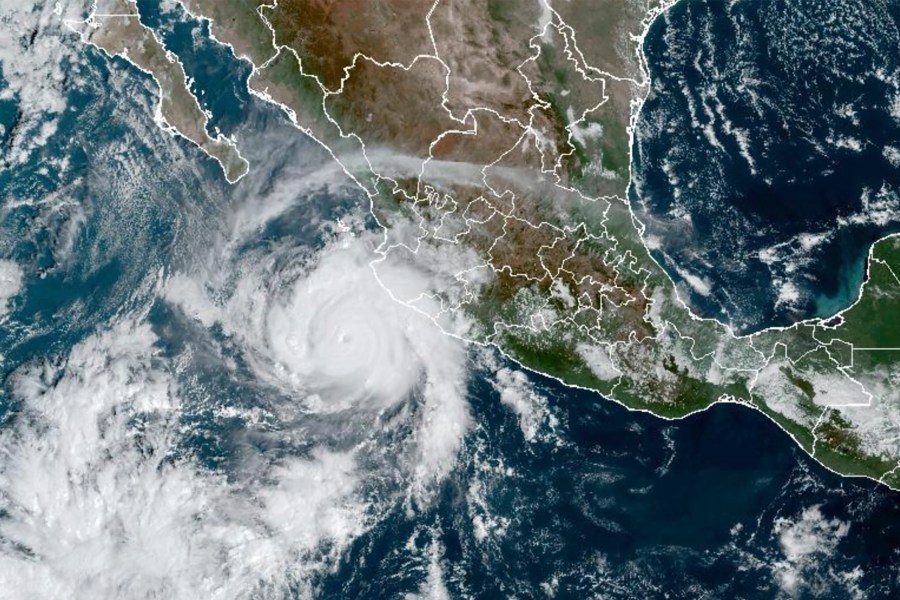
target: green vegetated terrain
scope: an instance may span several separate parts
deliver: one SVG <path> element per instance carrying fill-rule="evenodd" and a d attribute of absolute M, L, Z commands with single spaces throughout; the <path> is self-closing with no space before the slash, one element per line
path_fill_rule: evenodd
<path fill-rule="evenodd" d="M 675 419 L 727 399 L 757 408 L 778 424 L 815 458 L 840 473 L 871 476 L 895 486 L 900 416 L 900 352 L 900 322 L 895 318 L 900 307 L 900 243 L 896 237 L 882 240 L 873 248 L 860 301 L 840 316 L 738 338 L 722 323 L 696 318 L 678 298 L 675 285 L 651 256 L 628 206 L 631 122 L 649 88 L 638 56 L 640 35 L 659 5 L 568 2 L 552 13 L 540 36 L 532 23 L 508 15 L 532 15 L 535 6 L 512 0 L 428 6 L 391 1 L 398 15 L 429 15 L 429 21 L 384 20 L 385 31 L 369 26 L 367 5 L 354 10 L 313 11 L 312 3 L 292 1 L 265 8 L 262 26 L 271 28 L 275 49 L 263 49 L 259 27 L 247 28 L 247 37 L 231 41 L 253 60 L 265 56 L 268 64 L 258 64 L 250 84 L 292 110 L 298 125 L 313 134 L 341 160 L 350 154 L 400 158 L 393 168 L 365 160 L 344 168 L 358 176 L 390 236 L 404 241 L 388 248 L 422 247 L 451 256 L 477 256 L 483 264 L 469 267 L 492 276 L 469 288 L 454 313 L 475 323 L 469 337 L 496 345 L 524 365 L 633 407 Z M 217 15 L 250 18 L 257 4 L 245 2 L 230 12 L 208 0 L 192 0 L 191 9 L 211 12 L 213 32 L 240 38 L 240 30 L 216 22 Z M 445 123 L 450 105 L 460 120 L 467 110 L 478 110 L 485 128 L 444 138 L 442 133 L 465 130 L 473 121 Z M 462 183 L 440 171 L 457 166 L 470 172 L 484 165 L 483 179 Z M 313 15 L 314 28 L 306 36 L 293 15 Z M 397 108 L 417 116 L 414 122 L 398 121 Z M 404 44 L 388 34 L 399 27 L 407 33 Z M 602 35 L 591 28 L 603 12 Z M 465 144 L 472 154 L 459 154 L 456 144 Z M 439 147 L 443 164 L 430 161 Z M 383 5 L 370 18 L 384 19 Z"/>

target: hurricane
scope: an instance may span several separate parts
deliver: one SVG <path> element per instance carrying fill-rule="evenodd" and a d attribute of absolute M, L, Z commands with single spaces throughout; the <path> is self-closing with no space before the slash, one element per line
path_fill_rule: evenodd
<path fill-rule="evenodd" d="M 14 398 L 29 408 L 18 426 L 4 431 L 0 446 L 6 459 L 0 477 L 7 514 L 0 530 L 7 551 L 0 561 L 0 577 L 7 581 L 42 580 L 33 597 L 124 594 L 134 597 L 238 597 L 307 588 L 349 543 L 375 524 L 386 507 L 397 502 L 412 510 L 427 505 L 436 485 L 452 468 L 470 417 L 466 400 L 467 358 L 461 342 L 442 333 L 430 319 L 390 297 L 372 270 L 378 236 L 370 231 L 327 232 L 317 253 L 287 245 L 263 255 L 250 251 L 223 255 L 203 272 L 234 268 L 242 277 L 228 297 L 186 272 L 174 272 L 157 282 L 164 305 L 185 315 L 186 348 L 172 356 L 152 328 L 127 318 L 75 347 L 63 363 L 37 363 L 15 372 Z M 221 370 L 236 380 L 247 378 L 276 400 L 240 410 L 203 397 L 195 381 L 181 381 L 178 372 L 204 348 L 216 352 Z M 241 418 L 245 428 L 235 438 L 219 431 L 217 445 L 249 444 L 230 459 L 227 478 L 221 469 L 210 470 L 196 451 L 184 451 L 186 421 L 212 408 L 218 419 Z M 392 277 L 413 280 L 424 275 L 393 265 Z M 71 558 L 86 552 L 93 557 L 88 563 Z M 221 247 L 243 247 L 234 240 L 222 240 Z M 290 258 L 273 269 L 272 256 Z M 372 499 L 373 484 L 381 491 Z M 219 271 L 218 280 L 232 279 Z"/>
<path fill-rule="evenodd" d="M 559 342 L 584 340 L 597 323 L 574 320 L 554 337 L 542 325 L 589 300 L 554 283 L 550 303 L 520 292 L 533 263 L 588 269 L 641 265 L 636 236 L 616 259 L 591 228 L 527 227 L 530 199 L 512 204 L 502 243 L 478 235 L 500 217 L 485 206 L 510 195 L 485 195 L 467 209 L 442 195 L 492 182 L 531 186 L 543 213 L 592 214 L 597 202 L 557 203 L 550 170 L 532 173 L 521 161 L 550 158 L 550 144 L 507 153 L 496 178 L 485 165 L 502 150 L 486 112 L 448 126 L 479 128 L 425 147 L 446 155 L 423 166 L 409 146 L 390 143 L 432 127 L 413 107 L 432 91 L 425 82 L 418 99 L 390 91 L 392 121 L 362 157 L 351 133 L 330 120 L 310 124 L 275 98 L 287 88 L 249 88 L 261 78 L 297 75 L 275 60 L 264 74 L 228 33 L 259 33 L 259 18 L 291 3 L 269 3 L 230 30 L 190 9 L 247 7 L 229 1 L 0 2 L 0 599 L 293 600 L 512 598 L 690 598 L 895 597 L 900 499 L 879 482 L 832 473 L 757 409 L 727 401 L 680 420 L 629 409 L 589 388 L 594 378 Z M 734 77 L 735 65 L 764 74 L 776 67 L 750 64 L 760 48 L 772 49 L 777 69 L 810 70 L 856 90 L 850 71 L 891 45 L 888 24 L 859 29 L 874 9 L 852 0 L 833 27 L 861 34 L 828 42 L 858 49 L 853 65 L 791 43 L 829 13 L 823 2 L 751 2 L 679 2 L 657 15 L 644 43 L 652 94 L 633 122 L 639 190 L 648 193 L 631 216 L 647 224 L 645 237 L 689 295 L 693 308 L 723 304 L 731 320 L 763 318 L 749 306 L 778 299 L 778 282 L 792 311 L 809 311 L 814 290 L 791 273 L 819 265 L 821 222 L 777 236 L 766 226 L 729 258 L 759 258 L 765 290 L 719 297 L 736 265 L 713 261 L 744 228 L 719 228 L 708 254 L 686 244 L 685 228 L 713 227 L 699 217 L 722 165 L 791 178 L 763 160 L 775 146 L 740 148 L 741 107 L 753 97 L 696 91 L 694 54 L 735 48 L 708 58 L 723 77 Z M 574 1 L 534 5 L 507 21 L 502 2 L 451 13 L 467 4 L 427 3 L 435 40 L 452 24 L 461 35 L 457 50 L 485 54 L 465 75 L 499 79 L 465 89 L 472 99 L 526 91 L 512 81 L 530 75 L 536 103 L 542 75 L 512 65 L 542 42 L 548 61 L 624 48 L 623 28 L 583 46 L 582 27 L 601 31 L 619 11 Z M 727 152 L 681 155 L 688 113 L 661 94 L 683 79 L 691 97 L 732 118 L 709 126 Z M 184 67 L 182 102 L 196 100 L 203 122 L 160 127 L 165 83 L 132 62 L 157 42 L 154 68 Z M 83 25 L 93 10 L 93 26 L 142 26 L 145 44 L 117 54 L 85 41 Z M 583 89 L 554 68 L 566 105 L 608 96 L 627 117 L 617 86 Z M 871 185 L 864 206 L 848 206 L 839 216 L 848 227 L 892 211 Z M 758 86 L 767 128 L 782 122 L 769 103 L 785 94 L 802 97 L 802 83 L 788 89 Z M 381 169 L 380 189 L 398 193 L 378 205 L 360 183 L 372 168 Z M 685 364 L 640 354 L 634 360 L 668 378 Z M 586 16 L 556 35 L 533 37 L 573 9 Z M 331 14 L 394 43 L 355 9 Z M 219 160 L 237 151 L 250 170 L 229 181 Z M 666 157 L 706 176 L 668 180 Z M 582 129 L 581 143 L 617 130 L 615 119 Z M 533 333 L 523 348 L 502 335 L 514 326 Z M 412 182 L 425 175 L 438 187 L 415 199 Z M 504 270 L 483 261 L 494 251 L 514 261 Z M 814 385 L 771 363 L 802 392 Z M 451 92 L 467 81 L 432 70 Z M 847 111 L 822 116 L 824 127 L 853 118 Z M 456 112 L 458 92 L 432 98 Z M 623 226 L 612 207 L 601 218 L 610 228 Z M 635 284 L 630 277 L 611 279 L 597 290 Z M 623 330 L 610 345 L 641 342 Z M 584 236 L 577 246 L 557 245 L 566 234 Z M 690 355 L 699 360 L 705 341 L 697 335 Z M 611 398 L 629 386 L 623 376 L 610 389 Z M 582 244 L 596 261 L 575 261 Z M 619 169 L 629 169 L 623 137 Z M 502 121 L 509 133 L 526 124 Z M 843 351 L 829 343 L 829 361 Z M 665 306 L 655 295 L 646 308 Z M 471 16 L 490 18 L 490 30 Z"/>
<path fill-rule="evenodd" d="M 466 398 L 467 358 L 462 342 L 445 334 L 426 314 L 397 300 L 379 279 L 379 273 L 402 285 L 413 287 L 429 286 L 429 274 L 406 263 L 387 261 L 376 252 L 380 236 L 366 230 L 332 233 L 316 255 L 287 244 L 277 248 L 269 245 L 265 254 L 250 252 L 226 262 L 240 274 L 240 281 L 219 305 L 201 291 L 205 285 L 179 274 L 171 278 L 165 296 L 188 314 L 202 314 L 207 328 L 221 327 L 238 341 L 237 348 L 255 380 L 266 382 L 284 398 L 284 409 L 309 416 L 319 415 L 332 425 L 343 423 L 364 429 L 393 411 L 408 417 L 414 439 L 414 459 L 409 465 L 417 474 L 419 485 L 446 471 L 469 423 Z M 372 266 L 378 260 L 378 273 Z"/>
<path fill-rule="evenodd" d="M 307 388 L 314 397 L 321 398 L 325 409 L 346 409 L 360 402 L 390 405 L 404 398 L 418 382 L 423 373 L 422 348 L 416 348 L 416 334 L 421 332 L 407 315 L 403 315 L 370 274 L 364 256 L 361 263 L 350 248 L 326 258 L 319 270 L 293 285 L 284 304 L 277 304 L 271 308 L 266 320 L 266 337 L 279 370 L 294 384 Z M 392 373 L 390 378 L 383 377 L 383 373 Z"/>

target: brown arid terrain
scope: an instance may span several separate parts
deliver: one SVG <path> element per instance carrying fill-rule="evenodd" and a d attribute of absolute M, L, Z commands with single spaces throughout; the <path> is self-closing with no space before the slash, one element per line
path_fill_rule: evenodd
<path fill-rule="evenodd" d="M 281 107 L 293 123 L 324 146 L 371 199 L 373 213 L 386 231 L 380 257 L 427 262 L 439 272 L 443 288 L 422 291 L 440 298 L 441 312 L 427 315 L 456 336 L 496 346 L 522 364 L 578 386 L 593 389 L 622 404 L 669 418 L 681 417 L 722 401 L 742 403 L 768 415 L 814 457 L 833 469 L 900 485 L 900 452 L 875 430 L 900 437 L 891 407 L 897 396 L 890 387 L 896 364 L 878 363 L 864 373 L 862 347 L 854 364 L 851 338 L 859 329 L 850 318 L 836 328 L 815 320 L 739 338 L 724 324 L 692 314 L 679 297 L 675 284 L 652 258 L 629 204 L 632 127 L 650 86 L 641 46 L 647 27 L 675 0 L 182 0 L 193 16 L 207 19 L 213 35 L 254 67 L 248 83 L 252 93 Z M 231 146 L 205 136 L 205 117 L 184 83 L 183 74 L 134 17 L 102 17 L 99 7 L 84 32 L 85 39 L 153 74 L 160 86 L 165 122 L 228 166 Z M 850 404 L 835 403 L 829 391 L 837 385 L 856 392 Z M 887 264 L 898 257 L 883 243 L 879 248 Z M 861 301 L 854 310 L 876 311 Z"/>
<path fill-rule="evenodd" d="M 128 0 L 104 0 L 96 5 L 90 19 L 83 23 L 72 25 L 81 35 L 85 42 L 95 45 L 109 55 L 124 57 L 155 79 L 160 91 L 160 99 L 157 119 L 172 132 L 183 136 L 194 143 L 220 163 L 228 181 L 235 182 L 247 172 L 248 164 L 240 155 L 234 143 L 220 135 L 214 138 L 205 130 L 208 119 L 188 87 L 184 70 L 176 58 L 168 53 L 153 31 L 140 22 L 136 4 Z"/>

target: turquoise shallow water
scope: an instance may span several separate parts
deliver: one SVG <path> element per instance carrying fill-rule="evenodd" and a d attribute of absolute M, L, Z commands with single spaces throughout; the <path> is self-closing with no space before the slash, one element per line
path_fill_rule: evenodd
<path fill-rule="evenodd" d="M 746 332 L 837 312 L 855 299 L 863 277 L 862 262 L 875 239 L 899 230 L 897 188 L 900 172 L 891 150 L 900 140 L 900 126 L 893 106 L 898 93 L 900 4 L 846 0 L 838 2 L 765 0 L 733 3 L 691 0 L 678 3 L 651 26 L 644 44 L 653 84 L 637 125 L 635 141 L 633 203 L 650 236 L 660 241 L 656 256 L 676 281 L 684 282 L 678 268 L 706 281 L 711 293 L 684 287 L 685 295 L 703 315 L 719 318 Z"/>

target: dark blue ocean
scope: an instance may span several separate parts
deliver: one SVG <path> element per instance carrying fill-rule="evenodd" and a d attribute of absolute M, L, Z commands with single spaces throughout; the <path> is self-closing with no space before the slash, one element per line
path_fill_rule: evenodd
<path fill-rule="evenodd" d="M 836 476 L 808 457 L 787 435 L 760 414 L 742 406 L 720 405 L 675 423 L 625 409 L 593 393 L 572 389 L 539 374 L 527 373 L 531 391 L 543 401 L 537 435 L 529 440 L 493 382 L 497 370 L 518 368 L 492 351 L 470 350 L 467 395 L 472 422 L 455 465 L 430 502 L 410 508 L 390 476 L 369 483 L 366 492 L 381 509 L 333 564 L 313 576 L 318 598 L 407 598 L 428 583 L 437 564 L 443 589 L 450 598 L 892 598 L 900 592 L 900 495 L 873 482 Z M 178 11 L 161 13 L 142 1 L 148 19 L 183 62 L 205 107 L 215 115 L 210 127 L 237 136 L 252 172 L 236 186 L 228 186 L 217 165 L 188 142 L 165 135 L 152 121 L 153 83 L 120 60 L 109 61 L 91 48 L 80 65 L 57 133 L 30 164 L 0 169 L 0 254 L 22 266 L 26 278 L 0 331 L 3 377 L 0 428 L 12 432 L 31 417 L 16 385 L 18 371 L 32 364 L 65 365 L 72 348 L 124 316 L 141 314 L 156 335 L 156 359 L 169 366 L 183 400 L 171 462 L 189 458 L 224 482 L 255 480 L 253 457 L 301 454 L 342 435 L 341 414 L 317 422 L 284 420 L 258 423 L 223 409 L 256 410 L 291 402 L 253 375 L 234 333 L 204 326 L 157 297 L 157 274 L 175 272 L 197 261 L 197 253 L 235 225 L 233 207 L 269 193 L 296 173 L 325 170 L 330 157 L 288 124 L 279 111 L 251 97 L 244 88 L 250 69 L 208 39 L 207 30 Z M 741 270 L 729 260 L 857 210 L 860 191 L 892 176 L 877 150 L 810 154 L 810 146 L 839 131 L 823 103 L 853 100 L 863 127 L 884 144 L 897 133 L 876 102 L 886 89 L 866 78 L 851 90 L 847 65 L 835 63 L 825 49 L 759 42 L 766 36 L 812 36 L 796 22 L 775 19 L 811 3 L 685 2 L 656 24 L 645 44 L 656 83 L 639 124 L 665 123 L 666 136 L 641 133 L 636 160 L 648 232 L 661 238 L 660 260 L 681 260 L 730 295 L 693 298 L 700 310 L 715 313 L 721 306 L 733 321 L 752 327 L 816 313 L 831 297 L 839 305 L 858 278 L 857 265 L 873 238 L 894 225 L 842 227 L 806 267 L 809 302 L 783 311 L 773 306 L 770 271 L 748 258 Z M 324 247 L 321 225 L 366 207 L 363 195 L 324 188 L 288 196 L 289 207 L 257 229 L 235 255 L 291 247 L 312 254 Z M 708 85 L 713 78 L 731 124 L 752 131 L 750 146 L 761 180 L 751 174 L 719 120 L 713 125 L 726 150 L 710 150 L 684 120 L 692 118 L 684 97 L 666 91 L 685 82 L 694 90 Z M 689 244 L 665 228 L 672 192 L 655 161 L 667 158 L 684 174 L 697 173 L 679 201 L 694 221 Z M 866 17 L 871 41 L 824 39 L 856 49 L 854 67 L 864 73 L 876 51 L 887 72 L 899 48 L 878 37 L 889 25 Z M 757 115 L 738 91 L 740 73 L 757 75 L 764 84 Z M 0 527 L 0 553 L 44 560 L 6 537 L 16 529 Z M 818 83 L 797 75 L 775 83 L 769 77 L 834 62 Z M 60 153 L 70 157 L 70 167 L 58 176 L 41 166 Z M 16 518 L 5 507 L 10 491 L 0 489 L 0 522 Z M 755 303 L 741 308 L 727 298 L 750 295 Z M 0 102 L 0 119 L 15 119 L 15 109 Z M 788 108 L 808 96 L 820 105 Z M 721 184 L 712 204 L 712 177 Z M 266 267 L 275 272 L 284 265 L 274 259 Z M 692 69 L 696 57 L 710 68 Z M 745 216 L 757 229 L 742 230 Z"/>
<path fill-rule="evenodd" d="M 641 111 L 635 134 L 633 204 L 654 243 L 656 258 L 682 286 L 685 297 L 699 313 L 722 319 L 744 332 L 837 312 L 854 300 L 863 276 L 864 260 L 870 245 L 881 236 L 900 230 L 897 190 L 900 180 L 900 36 L 900 3 L 887 0 L 746 0 L 737 2 L 682 0 L 654 22 L 643 43 L 652 81 L 650 94 Z M 685 272 L 706 282 L 701 290 L 686 284 Z"/>

